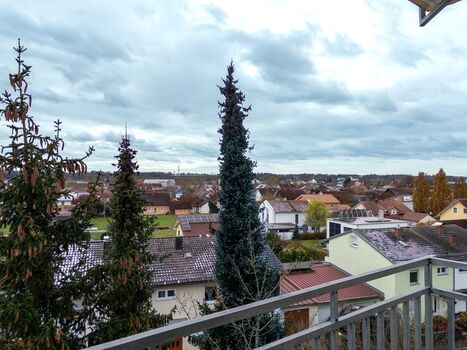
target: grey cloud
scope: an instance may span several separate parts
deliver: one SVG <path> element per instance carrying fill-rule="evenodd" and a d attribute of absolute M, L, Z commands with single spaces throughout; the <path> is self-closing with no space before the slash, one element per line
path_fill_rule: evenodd
<path fill-rule="evenodd" d="M 350 39 L 347 35 L 337 34 L 333 41 L 326 39 L 322 41 L 328 53 L 335 56 L 346 57 L 354 57 L 363 53 L 363 48 Z"/>

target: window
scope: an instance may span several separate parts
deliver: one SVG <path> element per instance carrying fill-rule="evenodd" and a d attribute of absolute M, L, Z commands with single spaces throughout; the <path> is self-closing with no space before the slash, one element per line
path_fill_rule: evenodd
<path fill-rule="evenodd" d="M 358 239 L 356 235 L 351 234 L 350 237 L 350 245 L 353 247 L 358 247 Z"/>
<path fill-rule="evenodd" d="M 174 299 L 176 294 L 175 289 L 169 289 L 167 290 L 158 290 L 157 293 L 157 299 Z"/>
<path fill-rule="evenodd" d="M 216 297 L 216 288 L 214 287 L 205 287 L 205 298 L 204 296 L 205 301 L 210 302 L 215 301 Z"/>
<path fill-rule="evenodd" d="M 447 274 L 447 272 L 446 267 L 438 267 L 437 270 L 437 274 L 439 275 L 443 275 Z"/>
<path fill-rule="evenodd" d="M 341 233 L 341 225 L 338 223 L 330 222 L 329 225 L 329 232 L 330 230 L 329 237 L 331 237 L 337 235 Z"/>
<path fill-rule="evenodd" d="M 418 278 L 418 270 L 413 270 L 411 271 L 410 272 L 409 278 L 410 284 L 417 284 L 419 283 Z"/>
<path fill-rule="evenodd" d="M 298 225 L 299 217 L 299 215 L 297 214 L 295 214 L 295 224 Z"/>
<path fill-rule="evenodd" d="M 457 212 L 457 208 L 455 207 L 453 207 L 453 213 L 456 214 Z"/>
<path fill-rule="evenodd" d="M 467 208 L 463 208 L 463 213 L 466 214 L 467 214 Z"/>

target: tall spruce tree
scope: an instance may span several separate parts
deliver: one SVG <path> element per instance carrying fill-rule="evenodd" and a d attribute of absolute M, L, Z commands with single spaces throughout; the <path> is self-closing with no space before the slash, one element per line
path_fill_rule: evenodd
<path fill-rule="evenodd" d="M 414 182 L 414 186 L 413 203 L 415 212 L 426 213 L 430 213 L 430 184 L 424 172 L 420 172 Z"/>
<path fill-rule="evenodd" d="M 246 304 L 270 297 L 278 290 L 279 272 L 266 264 L 265 253 L 265 238 L 259 219 L 259 212 L 252 194 L 253 169 L 256 164 L 246 155 L 252 149 L 249 145 L 249 134 L 243 123 L 252 107 L 244 107 L 245 95 L 236 87 L 237 81 L 233 78 L 234 67 L 232 62 L 227 68 L 227 75 L 219 89 L 224 101 L 219 102 L 221 127 L 218 131 L 221 135 L 220 148 L 220 185 L 221 189 L 219 197 L 220 208 L 219 215 L 220 226 L 217 232 L 216 259 L 216 277 L 221 300 L 224 307 L 230 308 Z M 222 333 L 224 345 L 231 349 L 245 349 L 257 347 L 281 336 L 281 330 L 275 315 L 271 312 L 233 325 L 227 333 Z M 226 334 L 230 335 L 227 339 Z"/>
<path fill-rule="evenodd" d="M 90 236 L 84 230 L 89 227 L 95 191 L 91 190 L 90 197 L 75 206 L 70 219 L 57 220 L 57 198 L 70 194 L 64 189 L 65 173 L 78 174 L 86 171 L 85 158 L 91 154 L 92 148 L 82 159 L 68 159 L 61 156 L 64 142 L 60 136 L 61 121 L 55 122 L 55 137 L 40 135 L 39 128 L 30 113 L 32 98 L 28 91 L 27 79 L 32 68 L 24 63 L 23 55 L 26 50 L 19 41 L 16 50 L 17 71 L 8 78 L 16 97 L 5 91 L 0 98 L 1 107 L 0 114 L 8 124 L 11 131 L 10 144 L 1 147 L 0 163 L 2 178 L 0 185 L 1 210 L 0 225 L 11 233 L 0 239 L 0 349 L 71 349 L 80 347 L 75 316 L 79 314 L 73 301 L 80 299 L 76 269 L 84 261 L 77 261 L 75 265 L 63 270 L 62 263 L 65 255 L 83 244 Z M 3 181 L 5 172 L 7 181 Z"/>
<path fill-rule="evenodd" d="M 150 264 L 155 258 L 147 249 L 150 238 L 155 228 L 154 220 L 147 218 L 143 215 L 145 202 L 141 191 L 137 188 L 135 178 L 138 171 L 138 165 L 135 159 L 137 151 L 131 148 L 129 136 L 125 133 L 118 148 L 117 164 L 112 164 L 118 168 L 114 173 L 114 182 L 112 186 L 112 198 L 110 202 L 111 214 L 108 230 L 111 239 L 110 247 L 105 254 L 105 263 L 90 271 L 88 278 L 94 280 L 97 286 L 94 284 L 85 301 L 88 308 L 88 321 L 94 328 L 89 338 L 91 344 L 97 344 L 134 334 L 164 325 L 170 319 L 170 315 L 160 315 L 152 308 L 151 297 L 153 291 Z"/>
<path fill-rule="evenodd" d="M 442 168 L 441 168 L 434 178 L 434 183 L 433 192 L 431 198 L 431 210 L 433 215 L 437 214 L 448 205 L 451 198 L 451 190 L 448 183 L 446 174 Z"/>
<path fill-rule="evenodd" d="M 454 199 L 456 199 L 467 198 L 467 183 L 466 183 L 464 178 L 462 177 L 458 177 L 455 182 L 453 195 Z"/>

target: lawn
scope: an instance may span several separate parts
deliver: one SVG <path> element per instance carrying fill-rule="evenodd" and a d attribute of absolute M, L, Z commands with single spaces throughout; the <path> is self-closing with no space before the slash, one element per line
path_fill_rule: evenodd
<path fill-rule="evenodd" d="M 174 230 L 165 229 L 161 230 L 156 230 L 153 235 L 153 237 L 160 238 L 171 237 L 175 237 L 176 235 L 176 231 Z"/>
<path fill-rule="evenodd" d="M 306 248 L 322 248 L 321 245 L 320 240 L 294 240 L 290 242 L 294 242 Z"/>
<path fill-rule="evenodd" d="M 158 227 L 171 229 L 176 219 L 176 215 L 162 215 L 157 217 L 156 222 L 158 225 Z M 107 217 L 96 217 L 91 220 L 92 225 L 98 228 L 98 230 L 106 230 L 108 225 L 109 218 Z"/>
<path fill-rule="evenodd" d="M 176 215 L 160 215 L 162 216 L 157 216 L 156 222 L 157 222 L 159 227 L 163 228 L 167 227 L 171 229 L 176 219 Z"/>

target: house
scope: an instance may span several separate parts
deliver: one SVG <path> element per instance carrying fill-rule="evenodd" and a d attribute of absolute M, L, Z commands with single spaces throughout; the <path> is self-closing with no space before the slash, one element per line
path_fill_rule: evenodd
<path fill-rule="evenodd" d="M 175 221 L 174 226 L 173 226 L 176 231 L 176 236 L 199 236 L 212 235 L 214 231 L 219 228 L 219 218 L 218 214 L 194 214 L 192 215 L 179 215 Z"/>
<path fill-rule="evenodd" d="M 354 275 L 389 266 L 414 259 L 432 255 L 448 259 L 464 261 L 467 257 L 467 231 L 455 225 L 447 225 L 435 227 L 414 227 L 394 229 L 364 230 L 348 231 L 329 239 L 329 255 L 325 260 Z M 382 291 L 387 299 L 418 288 L 424 284 L 424 274 L 423 267 L 399 273 L 369 282 L 374 287 Z M 467 288 L 467 273 L 447 267 L 434 265 L 432 273 L 433 285 L 438 288 L 462 290 Z M 433 299 L 433 309 L 435 314 L 445 315 L 447 311 L 447 305 L 443 299 L 436 296 Z M 456 309 L 465 309 L 465 304 L 457 303 Z M 413 312 L 413 303 L 409 307 Z"/>
<path fill-rule="evenodd" d="M 153 307 L 160 313 L 168 314 L 176 307 L 173 316 L 173 322 L 199 317 L 198 303 L 207 302 L 214 302 L 216 295 L 215 266 L 216 262 L 216 238 L 212 236 L 204 236 L 202 237 L 184 237 L 156 238 L 150 239 L 148 246 L 148 252 L 162 259 L 154 259 L 150 267 L 152 274 L 152 285 L 154 289 L 151 298 Z M 87 249 L 83 247 L 71 247 L 65 256 L 62 265 L 62 270 L 65 274 L 78 260 L 83 259 L 86 263 L 80 268 L 84 271 L 102 263 L 104 259 L 104 244 L 111 244 L 111 241 L 91 241 Z M 264 259 L 269 267 L 281 271 L 282 267 L 280 262 L 268 246 L 260 258 Z M 179 347 L 172 347 L 178 349 L 188 350 L 197 348 L 188 343 L 187 338 L 179 338 Z"/>
<path fill-rule="evenodd" d="M 371 210 L 367 209 L 353 209 L 349 210 L 338 212 L 337 217 L 326 219 L 326 227 L 327 239 L 348 231 L 357 230 L 385 229 L 415 226 L 416 223 L 406 220 L 387 218 L 383 217 L 383 211 L 381 210 L 378 216 L 374 216 Z"/>
<path fill-rule="evenodd" d="M 76 203 L 80 198 L 84 198 L 89 196 L 89 192 L 69 192 L 67 195 L 63 195 L 59 197 L 56 201 L 57 207 L 57 215 L 64 216 L 72 215 L 71 214 L 72 209 L 74 208 Z"/>
<path fill-rule="evenodd" d="M 429 215 L 430 214 L 414 212 L 409 212 L 404 214 L 401 218 L 403 220 L 410 221 L 415 223 L 419 225 L 430 225 L 436 222 L 436 219 Z"/>
<path fill-rule="evenodd" d="M 171 179 L 145 179 L 143 182 L 143 186 L 146 187 L 162 188 L 175 186 L 175 180 Z"/>
<path fill-rule="evenodd" d="M 467 197 L 462 199 L 455 199 L 451 201 L 449 205 L 436 215 L 440 221 L 461 220 L 467 220 Z"/>
<path fill-rule="evenodd" d="M 151 192 L 144 192 L 144 198 L 146 201 L 144 214 L 149 216 L 154 215 L 165 215 L 170 213 L 170 193 L 168 192 L 151 191 Z"/>
<path fill-rule="evenodd" d="M 314 201 L 320 201 L 324 203 L 328 211 L 333 212 L 343 210 L 350 209 L 350 206 L 341 203 L 336 197 L 331 194 L 303 194 L 296 198 L 296 201 L 305 201 L 309 202 Z"/>
<path fill-rule="evenodd" d="M 294 230 L 296 226 L 303 227 L 306 217 L 306 209 L 308 205 L 308 201 L 290 201 L 266 200 L 260 205 L 260 220 L 267 230 L 277 232 L 282 239 L 291 239 Z"/>
<path fill-rule="evenodd" d="M 413 211 L 410 209 L 401 202 L 396 200 L 388 199 L 386 200 L 362 201 L 356 205 L 351 209 L 368 209 L 372 211 L 374 216 L 378 215 L 379 211 L 382 210 L 385 216 L 397 217 L 401 218 L 405 214 Z"/>
<path fill-rule="evenodd" d="M 383 194 L 383 198 L 388 199 L 396 200 L 401 202 L 410 209 L 413 210 L 413 189 L 409 188 L 388 187 L 386 190 Z"/>
<path fill-rule="evenodd" d="M 175 193 L 175 199 L 178 199 L 183 196 L 185 192 L 184 187 L 179 187 Z"/>
<path fill-rule="evenodd" d="M 297 266 L 282 276 L 280 284 L 281 294 L 285 294 L 316 286 L 325 283 L 331 282 L 349 276 L 347 272 L 329 263 L 324 263 L 312 264 L 308 261 L 308 266 L 303 266 L 303 263 Z M 284 311 L 285 326 L 287 335 L 300 331 L 327 321 L 330 316 L 330 295 L 326 294 L 320 296 L 311 298 L 302 302 L 287 307 Z M 341 312 L 352 306 L 365 306 L 384 299 L 384 294 L 367 284 L 360 284 L 354 286 L 342 289 L 338 291 L 338 310 Z M 288 270 L 285 266 L 283 270 Z"/>

